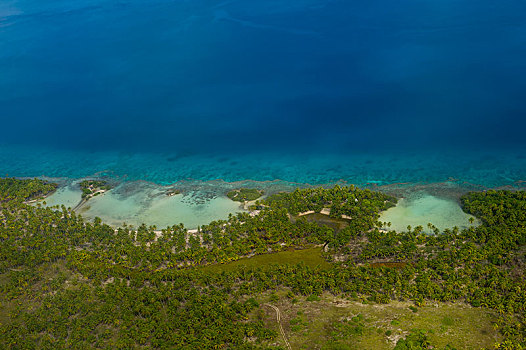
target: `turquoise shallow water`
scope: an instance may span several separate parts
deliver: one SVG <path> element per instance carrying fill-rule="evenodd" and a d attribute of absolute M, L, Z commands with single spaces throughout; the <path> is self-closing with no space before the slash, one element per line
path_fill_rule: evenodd
<path fill-rule="evenodd" d="M 0 176 L 62 178 L 63 184 L 86 176 L 107 177 L 119 184 L 145 181 L 159 185 L 175 184 L 186 188 L 189 205 L 196 205 L 186 216 L 204 219 L 231 209 L 221 198 L 238 180 L 283 181 L 253 184 L 276 190 L 304 184 L 354 183 L 360 186 L 449 182 L 468 187 L 523 186 L 526 179 L 525 137 L 526 85 L 526 2 L 518 0 L 440 1 L 413 1 L 255 0 L 251 1 L 197 0 L 187 1 L 89 0 L 0 0 Z M 142 199 L 151 189 L 140 184 L 141 194 L 134 195 L 124 184 L 111 195 L 123 213 L 101 201 L 89 211 L 113 220 L 153 217 L 167 208 L 185 209 L 172 202 L 161 204 Z M 75 201 L 74 189 L 60 192 L 51 201 L 68 205 Z"/>
<path fill-rule="evenodd" d="M 167 196 L 168 187 L 143 181 L 130 181 L 115 183 L 116 187 L 105 193 L 85 201 L 81 198 L 82 193 L 78 184 L 79 180 L 59 179 L 61 185 L 57 191 L 43 200 L 42 204 L 50 206 L 64 206 L 75 209 L 77 213 L 89 219 L 100 218 L 106 223 L 117 227 L 126 224 L 136 227 L 143 223 L 157 226 L 159 229 L 182 223 L 189 229 L 194 229 L 201 225 L 207 224 L 214 220 L 228 218 L 228 214 L 233 214 L 243 211 L 243 204 L 232 201 L 224 195 L 229 188 L 235 185 L 224 183 L 213 184 L 208 182 L 179 183 L 176 188 L 184 193 L 171 196 Z"/>
<path fill-rule="evenodd" d="M 193 229 L 217 219 L 226 219 L 228 215 L 244 211 L 244 205 L 230 200 L 225 194 L 231 189 L 243 186 L 263 188 L 267 195 L 284 190 L 291 190 L 296 187 L 305 185 L 280 181 L 264 182 L 246 181 L 240 182 L 208 181 L 180 181 L 173 185 L 165 186 L 143 181 L 132 181 L 116 182 L 110 179 L 115 186 L 113 189 L 86 202 L 81 201 L 81 192 L 78 184 L 79 180 L 65 179 L 57 179 L 62 184 L 57 191 L 45 199 L 45 203 L 50 206 L 61 205 L 75 209 L 81 215 L 89 219 L 100 218 L 106 223 L 115 226 L 119 226 L 125 223 L 136 227 L 142 223 L 160 228 L 182 223 L 188 228 Z M 469 215 L 462 211 L 457 201 L 457 197 L 469 189 L 453 182 L 422 185 L 409 184 L 380 186 L 376 189 L 402 197 L 397 206 L 382 213 L 379 221 L 392 223 L 391 229 L 398 231 L 405 231 L 408 225 L 415 227 L 420 225 L 424 227 L 425 232 L 431 232 L 426 225 L 430 222 L 441 230 L 456 226 L 462 229 L 470 226 Z M 166 194 L 176 188 L 183 193 L 172 196 Z"/>
<path fill-rule="evenodd" d="M 524 188 L 526 176 L 526 159 L 520 152 L 486 153 L 384 153 L 290 155 L 271 153 L 208 155 L 173 155 L 167 154 L 60 151 L 48 149 L 0 147 L 0 160 L 3 173 L 18 177 L 45 176 L 61 183 L 63 187 L 47 200 L 48 205 L 76 206 L 81 199 L 77 182 L 80 177 L 103 177 L 117 186 L 105 195 L 93 199 L 76 211 L 90 220 L 96 216 L 113 225 L 119 225 L 124 222 L 136 226 L 143 222 L 160 227 L 183 223 L 191 229 L 214 220 L 227 218 L 229 213 L 241 211 L 240 205 L 231 201 L 224 196 L 231 189 L 244 186 L 262 188 L 268 193 L 310 185 L 326 185 L 337 182 L 385 189 L 398 196 L 408 197 L 381 220 L 393 222 L 393 228 L 403 230 L 409 225 L 426 227 L 429 221 L 441 229 L 454 226 L 465 227 L 468 219 L 455 201 L 459 195 L 467 190 L 504 186 Z M 182 195 L 168 197 L 164 194 L 170 187 L 183 191 Z M 424 194 L 422 198 L 410 197 L 414 191 Z"/>
<path fill-rule="evenodd" d="M 421 193 L 414 193 L 406 198 L 401 199 L 396 207 L 391 208 L 381 214 L 380 222 L 391 222 L 390 229 L 400 232 L 407 231 L 407 227 L 411 226 L 413 229 L 418 226 L 422 226 L 425 232 L 429 233 L 433 232 L 427 227 L 429 222 L 442 231 L 447 228 L 457 227 L 463 229 L 472 226 L 469 219 L 473 218 L 473 225 L 478 225 L 478 220 L 470 215 L 463 212 L 458 203 L 453 200 L 432 196 L 428 194 L 420 192 Z"/>
<path fill-rule="evenodd" d="M 248 180 L 265 181 L 280 180 L 299 183 L 320 184 L 342 181 L 359 185 L 374 183 L 381 185 L 397 183 L 441 182 L 452 179 L 460 183 L 466 182 L 487 187 L 508 186 L 520 186 L 522 181 L 526 181 L 526 154 L 519 150 L 513 151 L 469 152 L 464 151 L 436 152 L 390 152 L 379 153 L 369 152 L 317 154 L 287 154 L 286 152 L 205 154 L 94 152 L 78 151 L 26 146 L 0 146 L 0 174 L 19 177 L 36 176 L 79 178 L 89 176 L 109 176 L 123 180 L 143 180 L 160 184 L 168 184 L 187 179 L 206 181 L 221 179 L 228 182 Z"/>

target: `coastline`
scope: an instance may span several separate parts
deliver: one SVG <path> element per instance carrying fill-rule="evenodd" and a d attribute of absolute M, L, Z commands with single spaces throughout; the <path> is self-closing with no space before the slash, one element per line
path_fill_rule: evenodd
<path fill-rule="evenodd" d="M 189 229 L 195 229 L 214 220 L 227 219 L 230 213 L 249 212 L 248 207 L 253 203 L 233 202 L 225 196 L 228 191 L 242 187 L 263 189 L 266 196 L 285 191 L 291 191 L 297 188 L 326 187 L 350 185 L 345 181 L 317 185 L 289 182 L 281 180 L 265 181 L 248 180 L 229 182 L 222 180 L 203 181 L 199 180 L 181 180 L 169 185 L 160 185 L 146 180 L 121 180 L 105 176 L 100 177 L 90 176 L 91 177 L 77 179 L 41 177 L 41 179 L 60 184 L 56 191 L 42 200 L 47 202 L 48 206 L 61 205 L 72 208 L 79 214 L 89 219 L 100 217 L 103 221 L 116 227 L 126 224 L 136 226 L 142 223 L 160 228 L 182 223 Z M 370 184 L 359 187 L 385 193 L 402 199 L 418 196 L 431 196 L 440 200 L 449 201 L 459 204 L 461 196 L 471 191 L 481 191 L 500 188 L 488 188 L 484 186 L 449 179 L 445 181 L 436 183 L 396 183 L 384 185 Z M 112 183 L 113 188 L 97 197 L 86 200 L 82 199 L 78 184 L 85 179 L 92 180 L 104 180 Z M 526 181 L 519 186 L 512 189 L 526 189 Z M 510 189 L 508 185 L 503 189 Z"/>

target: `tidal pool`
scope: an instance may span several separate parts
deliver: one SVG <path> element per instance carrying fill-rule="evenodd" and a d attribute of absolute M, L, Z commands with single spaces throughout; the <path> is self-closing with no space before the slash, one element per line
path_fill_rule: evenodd
<path fill-rule="evenodd" d="M 164 195 L 153 198 L 146 198 L 144 194 L 139 193 L 128 197 L 120 197 L 113 195 L 111 191 L 103 195 L 92 199 L 78 211 L 84 216 L 88 218 L 100 217 L 103 222 L 117 226 L 127 223 L 136 227 L 142 223 L 149 225 L 155 225 L 158 229 L 182 223 L 189 229 L 193 229 L 200 225 L 207 224 L 214 220 L 227 219 L 229 214 L 242 211 L 240 203 L 231 201 L 228 197 L 216 197 L 203 202 L 195 202 L 182 195 L 168 196 Z"/>
<path fill-rule="evenodd" d="M 428 227 L 428 223 L 432 224 L 442 231 L 447 228 L 453 228 L 455 225 L 461 229 L 473 226 L 478 225 L 478 220 L 474 217 L 462 211 L 461 207 L 456 201 L 437 197 L 423 193 L 418 193 L 405 198 L 401 199 L 396 206 L 381 213 L 380 222 L 391 222 L 390 229 L 400 232 L 406 231 L 409 224 L 412 228 L 421 225 L 426 233 L 433 233 Z M 470 218 L 474 219 L 473 223 L 470 223 Z"/>
<path fill-rule="evenodd" d="M 229 215 L 244 211 L 241 203 L 230 200 L 220 190 L 212 192 L 207 189 L 185 191 L 185 194 L 167 195 L 168 187 L 142 181 L 125 182 L 118 185 L 113 189 L 103 194 L 92 198 L 81 204 L 81 191 L 77 181 L 61 187 L 57 191 L 40 202 L 42 204 L 45 200 L 47 206 L 63 205 L 74 209 L 77 213 L 90 220 L 99 217 L 105 223 L 115 226 L 120 226 L 124 223 L 136 227 L 143 223 L 147 225 L 155 225 L 158 229 L 182 223 L 189 229 L 193 229 L 219 219 L 227 219 Z"/>
<path fill-rule="evenodd" d="M 74 208 L 81 202 L 82 198 L 82 192 L 78 186 L 70 185 L 58 188 L 53 194 L 47 197 L 42 201 L 39 202 L 42 203 L 45 201 L 47 206 L 59 206 L 63 205 L 68 208 Z"/>

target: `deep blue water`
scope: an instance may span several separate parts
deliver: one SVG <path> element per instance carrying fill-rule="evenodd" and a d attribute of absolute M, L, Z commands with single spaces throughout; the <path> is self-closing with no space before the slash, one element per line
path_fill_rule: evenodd
<path fill-rule="evenodd" d="M 0 2 L 0 173 L 18 176 L 87 176 L 103 170 L 117 176 L 167 183 L 185 178 L 239 180 L 249 178 L 259 180 L 283 179 L 289 181 L 321 183 L 342 179 L 360 183 L 370 182 L 443 181 L 450 177 L 491 186 L 526 180 L 526 29 L 526 2 L 519 0 L 400 0 L 341 1 L 321 0 L 215 0 L 119 0 L 4 0 Z"/>

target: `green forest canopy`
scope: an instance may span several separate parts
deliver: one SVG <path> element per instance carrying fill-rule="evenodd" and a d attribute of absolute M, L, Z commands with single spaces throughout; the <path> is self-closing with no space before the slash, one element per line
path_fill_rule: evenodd
<path fill-rule="evenodd" d="M 481 219 L 482 225 L 463 230 L 451 229 L 436 235 L 424 235 L 419 228 L 403 233 L 379 231 L 378 212 L 394 204 L 395 199 L 380 193 L 351 187 L 318 188 L 296 191 L 270 198 L 260 206 L 261 214 L 254 216 L 243 213 L 202 226 L 197 234 L 190 233 L 181 225 L 174 225 L 156 233 L 152 227 L 141 226 L 136 230 L 126 226 L 115 229 L 96 219 L 91 223 L 64 207 L 54 209 L 28 205 L 24 202 L 54 190 L 57 186 L 40 180 L 0 179 L 1 214 L 0 219 L 0 348 L 70 348 L 183 348 L 267 348 L 279 340 L 278 334 L 253 315 L 259 307 L 258 295 L 280 289 L 289 290 L 292 295 L 316 296 L 325 293 L 343 296 L 360 295 L 375 303 L 388 303 L 392 300 L 412 301 L 417 307 L 431 302 L 464 301 L 474 306 L 492 309 L 500 315 L 496 325 L 504 338 L 495 348 L 518 349 L 525 346 L 525 293 L 526 193 L 506 191 L 473 192 L 462 198 L 463 209 Z M 280 264 L 250 267 L 215 273 L 194 267 L 235 261 L 244 257 L 325 244 L 324 258 L 331 263 L 330 268 Z M 349 215 L 351 224 L 338 232 L 301 218 L 291 222 L 289 215 L 308 210 L 318 211 L 329 206 L 332 215 Z M 333 346 L 345 345 L 345 338 L 334 334 Z M 416 335 L 400 344 L 399 349 L 421 339 Z M 395 269 L 375 263 L 402 262 Z"/>

